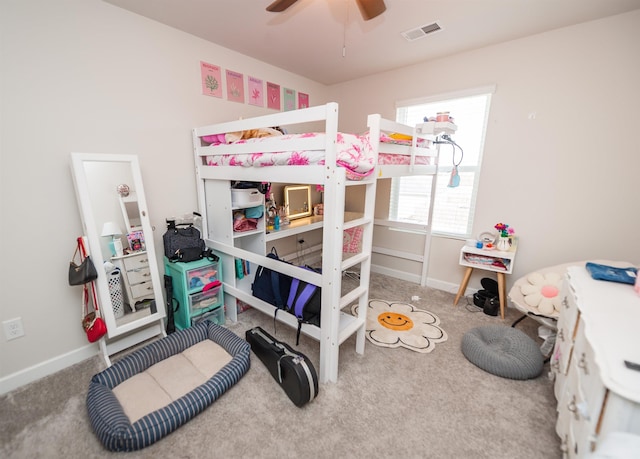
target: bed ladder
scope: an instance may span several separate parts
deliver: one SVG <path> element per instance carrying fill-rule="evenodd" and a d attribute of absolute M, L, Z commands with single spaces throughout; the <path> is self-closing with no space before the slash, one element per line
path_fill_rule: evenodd
<path fill-rule="evenodd" d="M 339 346 L 348 338 L 356 332 L 356 352 L 363 355 L 365 345 L 366 319 L 368 306 L 376 187 L 376 176 L 372 176 L 362 181 L 346 181 L 344 185 L 339 182 L 344 179 L 344 169 L 340 168 L 335 172 L 339 178 L 335 186 L 325 185 L 325 202 L 333 203 L 330 214 L 325 213 L 323 229 L 323 277 L 321 330 L 319 379 L 321 383 L 330 382 L 337 382 L 338 376 Z M 362 215 L 357 218 L 350 219 L 349 213 L 345 213 L 346 186 L 364 187 L 365 193 Z M 343 254 L 343 231 L 358 227 L 362 228 L 361 250 L 354 254 Z M 359 280 L 356 287 L 342 295 L 343 272 L 360 265 Z M 355 302 L 358 304 L 357 317 L 351 315 L 351 310 L 340 311 Z M 345 222 L 337 215 L 348 215 Z"/>

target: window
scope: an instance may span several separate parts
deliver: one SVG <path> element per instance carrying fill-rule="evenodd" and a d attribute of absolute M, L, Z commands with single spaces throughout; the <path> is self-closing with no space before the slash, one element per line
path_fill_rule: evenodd
<path fill-rule="evenodd" d="M 459 163 L 461 152 L 459 148 L 454 149 L 449 143 L 440 145 L 439 170 L 436 185 L 433 215 L 432 233 L 461 237 L 467 237 L 471 234 L 479 174 L 482 160 L 482 153 L 491 97 L 495 88 L 481 88 L 475 90 L 426 99 L 398 102 L 396 118 L 398 122 L 413 125 L 423 122 L 424 117 L 435 116 L 437 112 L 449 111 L 459 129 L 451 138 L 463 149 L 463 158 L 458 168 L 461 184 L 456 188 L 447 187 L 454 162 Z M 392 179 L 389 220 L 424 225 L 428 223 L 432 176 L 397 177 Z"/>

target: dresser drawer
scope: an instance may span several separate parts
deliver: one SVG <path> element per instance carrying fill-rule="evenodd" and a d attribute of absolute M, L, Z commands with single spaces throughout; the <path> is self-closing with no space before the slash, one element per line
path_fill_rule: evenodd
<path fill-rule="evenodd" d="M 551 361 L 551 367 L 553 371 L 560 375 L 566 375 L 568 370 L 574 344 L 575 331 L 578 321 L 579 313 L 575 297 L 575 293 L 570 285 L 569 279 L 565 279 L 561 291 L 562 301 L 560 315 L 557 325 L 558 328 L 555 346 Z M 555 397 L 560 398 L 557 392 Z"/>
<path fill-rule="evenodd" d="M 220 306 L 222 303 L 221 287 L 220 286 L 204 292 L 193 294 L 189 296 L 189 306 L 191 315 L 196 315 L 202 313 L 203 311 L 210 310 L 215 307 Z"/>
<path fill-rule="evenodd" d="M 583 424 L 577 434 L 576 440 L 582 445 L 595 445 L 597 428 L 598 422 L 602 408 L 606 393 L 605 387 L 600 377 L 600 372 L 596 365 L 594 353 L 593 349 L 587 340 L 584 334 L 585 324 L 581 321 L 578 328 L 576 336 L 574 354 L 572 361 L 573 370 L 577 375 L 577 388 L 578 400 L 577 411 Z"/>
<path fill-rule="evenodd" d="M 221 326 L 225 324 L 225 318 L 224 307 L 220 306 L 215 309 L 196 316 L 191 317 L 191 326 L 204 321 L 209 320 L 214 323 Z"/>
<path fill-rule="evenodd" d="M 202 267 L 187 270 L 185 273 L 185 279 L 187 284 L 187 288 L 191 290 L 197 288 L 201 289 L 205 286 L 219 279 L 218 268 L 218 262 L 211 263 L 213 264 Z"/>
<path fill-rule="evenodd" d="M 135 285 L 131 285 L 131 291 L 133 298 L 130 299 L 134 303 L 142 298 L 147 298 L 153 296 L 153 287 L 151 281 L 140 283 Z"/>
<path fill-rule="evenodd" d="M 149 264 L 148 257 L 146 253 L 144 253 L 139 255 L 126 258 L 123 259 L 125 271 L 134 271 L 143 268 L 148 268 Z"/>
<path fill-rule="evenodd" d="M 128 280 L 131 285 L 138 284 L 144 282 L 150 281 L 151 277 L 151 273 L 149 267 L 137 269 L 137 270 L 128 271 L 124 274 L 127 276 Z"/>

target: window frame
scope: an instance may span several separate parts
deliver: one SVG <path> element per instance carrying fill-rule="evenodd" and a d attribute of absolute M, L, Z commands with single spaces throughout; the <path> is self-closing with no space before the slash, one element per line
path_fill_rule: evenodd
<path fill-rule="evenodd" d="M 492 97 L 496 89 L 496 85 L 489 85 L 469 89 L 433 95 L 419 98 L 400 100 L 396 102 L 396 121 L 400 110 L 407 107 L 470 97 L 486 95 L 483 131 L 478 146 L 478 165 L 467 165 L 461 164 L 458 168 L 460 173 L 474 173 L 474 179 L 468 213 L 467 226 L 464 233 L 455 233 L 444 231 L 437 231 L 432 228 L 432 221 L 424 223 L 413 223 L 392 219 L 388 216 L 389 221 L 399 225 L 396 229 L 400 231 L 409 230 L 413 232 L 426 232 L 430 231 L 432 235 L 458 239 L 465 239 L 471 236 L 473 226 L 479 181 L 482 165 L 484 148 L 491 106 Z M 445 165 L 438 164 L 438 174 L 434 177 L 437 186 L 443 180 L 447 180 L 453 167 L 451 164 Z M 391 212 L 393 199 L 397 199 L 394 195 L 394 188 L 393 184 L 390 196 L 389 211 Z M 427 185 L 428 190 L 432 188 Z"/>

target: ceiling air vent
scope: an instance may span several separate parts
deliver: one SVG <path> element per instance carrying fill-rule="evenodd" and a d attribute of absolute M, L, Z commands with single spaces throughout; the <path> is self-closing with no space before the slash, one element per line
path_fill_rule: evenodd
<path fill-rule="evenodd" d="M 424 25 L 401 33 L 404 38 L 408 41 L 413 41 L 423 37 L 428 34 L 436 32 L 442 29 L 436 22 L 430 24 Z"/>

